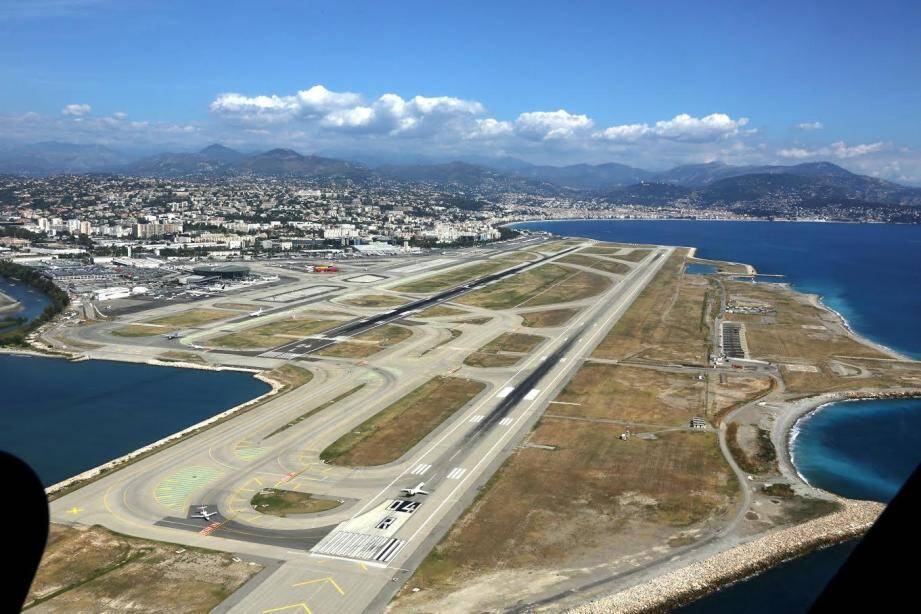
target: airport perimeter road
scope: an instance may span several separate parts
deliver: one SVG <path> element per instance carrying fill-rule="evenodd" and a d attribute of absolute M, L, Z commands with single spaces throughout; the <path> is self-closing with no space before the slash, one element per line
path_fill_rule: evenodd
<path fill-rule="evenodd" d="M 460 337 L 461 348 L 445 342 L 446 326 L 412 326 L 412 338 L 363 362 L 326 360 L 300 364 L 314 371 L 314 381 L 102 478 L 52 502 L 54 521 L 98 524 L 133 535 L 277 560 L 279 568 L 240 589 L 223 608 L 240 612 L 378 612 L 510 452 L 522 440 L 540 414 L 662 266 L 671 250 L 659 247 L 603 294 L 575 303 L 583 309 L 568 325 L 558 328 L 521 366 L 511 369 L 470 369 L 460 364 L 466 354 L 519 323 L 519 316 L 497 311 L 490 322 L 470 329 Z M 319 460 L 319 452 L 349 430 L 436 375 L 471 376 L 487 384 L 486 389 L 400 459 L 378 467 L 356 468 L 326 465 Z M 248 503 L 258 490 L 274 486 L 343 500 L 343 505 L 324 513 L 284 518 L 259 514 Z M 336 399 L 341 400 L 295 427 L 276 431 L 313 408 Z M 422 482 L 430 495 L 404 499 L 399 491 Z M 198 504 L 218 513 L 208 521 L 194 517 Z"/>

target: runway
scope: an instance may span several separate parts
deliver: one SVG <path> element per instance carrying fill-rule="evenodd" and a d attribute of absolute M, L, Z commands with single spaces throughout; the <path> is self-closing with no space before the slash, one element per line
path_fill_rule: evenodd
<path fill-rule="evenodd" d="M 567 325 L 534 331 L 548 339 L 516 367 L 487 369 L 464 366 L 462 358 L 498 335 L 520 327 L 520 317 L 512 311 L 492 311 L 490 322 L 467 327 L 456 342 L 443 343 L 449 323 L 435 321 L 413 326 L 411 339 L 362 361 L 301 359 L 337 338 L 355 335 L 527 269 L 555 260 L 578 247 L 573 247 L 364 319 L 353 320 L 325 333 L 326 339 L 293 342 L 274 350 L 314 372 L 312 382 L 104 477 L 53 502 L 52 515 L 55 521 L 95 523 L 133 535 L 281 561 L 280 567 L 257 585 L 245 587 L 245 595 L 234 604 L 231 611 L 264 612 L 305 609 L 315 613 L 380 611 L 413 569 L 514 447 L 524 437 L 549 403 L 661 267 L 671 249 L 658 248 L 599 295 L 570 304 L 582 309 Z M 395 462 L 381 466 L 356 468 L 328 465 L 319 460 L 319 453 L 343 434 L 436 375 L 476 378 L 487 388 Z M 284 518 L 259 514 L 247 503 L 255 493 L 270 486 L 344 499 L 342 506 L 321 514 Z M 269 434 L 311 409 L 336 398 L 360 384 L 364 386 L 316 415 L 274 435 Z M 432 494 L 406 499 L 399 491 L 421 484 Z M 210 520 L 190 517 L 199 504 L 219 512 Z M 285 362 L 264 354 L 252 359 L 276 365 Z M 475 314 L 486 310 L 464 307 Z"/>

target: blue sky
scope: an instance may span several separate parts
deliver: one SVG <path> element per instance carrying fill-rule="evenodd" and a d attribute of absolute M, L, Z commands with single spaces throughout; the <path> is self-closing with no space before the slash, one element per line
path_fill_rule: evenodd
<path fill-rule="evenodd" d="M 57 140 L 100 143 L 124 149 L 191 149 L 216 140 L 247 149 L 279 145 L 305 151 L 415 151 L 449 157 L 454 154 L 511 155 L 538 162 L 619 161 L 653 168 L 717 159 L 738 163 L 831 160 L 853 169 L 905 181 L 921 182 L 921 34 L 921 3 L 917 2 L 477 2 L 381 2 L 97 0 L 2 0 L 0 14 L 0 139 L 10 141 Z"/>

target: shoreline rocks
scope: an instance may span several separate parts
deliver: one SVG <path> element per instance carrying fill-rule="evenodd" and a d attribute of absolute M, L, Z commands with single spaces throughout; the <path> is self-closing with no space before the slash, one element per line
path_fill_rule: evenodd
<path fill-rule="evenodd" d="M 777 530 L 674 571 L 608 596 L 573 608 L 567 611 L 576 614 L 596 614 L 611 612 L 635 613 L 664 612 L 714 592 L 730 584 L 753 576 L 787 560 L 800 556 L 818 548 L 832 545 L 862 535 L 876 520 L 885 507 L 882 503 L 836 498 L 842 508 L 832 514 L 792 527 Z"/>

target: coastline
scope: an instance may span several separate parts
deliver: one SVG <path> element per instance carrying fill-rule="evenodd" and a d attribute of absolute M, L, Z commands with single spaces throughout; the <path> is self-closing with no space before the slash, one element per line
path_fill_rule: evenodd
<path fill-rule="evenodd" d="M 93 481 L 149 456 L 163 448 L 171 446 L 221 423 L 244 411 L 257 407 L 285 390 L 285 385 L 267 375 L 262 371 L 239 368 L 227 368 L 209 367 L 187 363 L 171 363 L 151 361 L 139 361 L 135 364 L 148 364 L 152 366 L 162 366 L 216 371 L 231 370 L 252 373 L 255 378 L 266 383 L 271 387 L 269 391 L 221 412 L 144 446 L 45 488 L 46 495 L 51 500 Z M 136 362 L 114 360 L 110 362 Z M 50 357 L 46 355 L 39 355 L 43 357 Z"/>
<path fill-rule="evenodd" d="M 837 512 L 791 527 L 774 531 L 760 537 L 614 594 L 567 610 L 575 614 L 597 614 L 615 611 L 629 613 L 655 612 L 666 611 L 703 597 L 729 585 L 755 575 L 781 563 L 820 548 L 843 542 L 863 534 L 876 520 L 885 506 L 881 503 L 834 498 L 842 507 Z"/>

